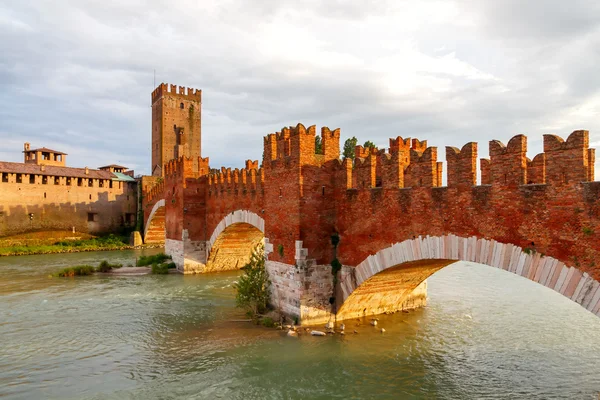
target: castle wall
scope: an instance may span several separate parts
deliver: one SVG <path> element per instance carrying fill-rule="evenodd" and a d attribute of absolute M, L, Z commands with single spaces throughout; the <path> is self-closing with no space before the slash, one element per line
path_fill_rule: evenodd
<path fill-rule="evenodd" d="M 542 252 L 597 276 L 600 269 L 600 206 L 599 201 L 600 183 L 587 182 L 593 153 L 587 147 L 586 131 L 575 132 L 565 141 L 557 137 L 547 138 L 546 152 L 530 161 L 526 158 L 527 138 L 522 135 L 515 136 L 505 145 L 498 141 L 490 141 L 490 159 L 481 161 L 482 186 L 476 186 L 477 144 L 469 143 L 461 149 L 447 147 L 448 169 L 448 187 L 440 187 L 441 177 L 436 148 L 427 147 L 427 141 L 391 139 L 389 153 L 364 151 L 357 160 L 341 162 L 334 153 L 326 157 L 314 152 L 315 128 L 298 125 L 264 137 L 265 148 L 262 168 L 250 160 L 244 169 L 223 168 L 218 172 L 199 176 L 192 170 L 191 161 L 183 159 L 166 165 L 167 174 L 164 192 L 167 208 L 167 236 L 181 241 L 182 228 L 187 230 L 190 240 L 206 241 L 223 218 L 232 211 L 248 209 L 265 219 L 265 236 L 274 247 L 269 260 L 293 265 L 296 260 L 295 242 L 301 240 L 308 253 L 307 257 L 323 265 L 331 263 L 335 253 L 330 237 L 337 232 L 341 239 L 337 254 L 343 265 L 355 265 L 384 246 L 416 236 L 452 234 L 489 238 Z M 339 130 L 332 132 L 325 128 L 329 149 L 339 144 Z"/>
<path fill-rule="evenodd" d="M 21 183 L 17 183 L 17 174 L 8 173 L 1 176 L 7 177 L 8 182 L 0 181 L 0 237 L 35 230 L 70 230 L 74 227 L 77 232 L 97 233 L 114 231 L 124 224 L 135 225 L 137 206 L 137 193 L 135 183 L 111 181 L 103 179 L 92 179 L 91 186 L 88 179 L 83 179 L 82 186 L 77 186 L 77 178 L 70 178 L 72 185 L 67 184 L 69 178 L 48 176 L 44 179 L 40 174 L 34 177 L 35 183 L 30 183 L 30 174 L 21 174 Z M 33 212 L 33 218 L 28 217 Z"/>
<path fill-rule="evenodd" d="M 165 178 L 163 193 L 167 210 L 167 238 L 178 243 L 176 251 L 181 253 L 185 271 L 203 270 L 192 266 L 204 263 L 209 255 L 207 242 L 218 224 L 234 210 L 249 210 L 263 218 L 269 265 L 280 288 L 288 287 L 289 291 L 281 300 L 290 314 L 300 316 L 303 321 L 321 321 L 330 316 L 328 301 L 333 291 L 330 265 L 334 257 L 349 268 L 358 265 L 370 255 L 391 245 L 420 235 L 478 237 L 516 245 L 529 251 L 547 255 L 596 279 L 600 279 L 600 182 L 589 182 L 593 169 L 594 152 L 587 147 L 586 131 L 575 132 L 565 141 L 555 137 L 550 138 L 544 152 L 531 160 L 526 158 L 527 138 L 521 134 L 513 138 L 505 145 L 498 141 L 490 141 L 490 159 L 480 161 L 482 185 L 477 185 L 477 143 L 470 143 L 460 148 L 446 147 L 448 186 L 442 188 L 441 165 L 437 160 L 437 149 L 422 141 L 398 138 L 390 140 L 390 151 L 359 150 L 357 159 L 340 161 L 333 148 L 339 145 L 339 131 L 321 130 L 329 142 L 326 154 L 314 154 L 315 128 L 300 125 L 264 137 L 264 157 L 261 169 L 256 161 L 248 161 L 243 169 L 222 168 L 217 172 L 208 168 L 208 160 L 203 159 L 202 173 L 193 170 L 194 160 L 183 158 L 164 164 Z M 423 304 L 425 294 L 419 293 L 410 303 Z M 372 309 L 387 309 L 393 305 L 380 301 Z M 332 243 L 332 235 L 339 235 L 340 241 L 336 250 Z"/>

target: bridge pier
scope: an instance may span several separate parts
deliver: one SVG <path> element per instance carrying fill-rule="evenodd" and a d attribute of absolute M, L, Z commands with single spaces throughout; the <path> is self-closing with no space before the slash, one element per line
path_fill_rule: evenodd
<path fill-rule="evenodd" d="M 205 272 L 207 259 L 206 251 L 207 247 L 207 241 L 194 241 L 189 239 L 188 231 L 185 228 L 182 232 L 182 240 L 168 239 L 165 240 L 165 254 L 172 256 L 172 261 L 176 264 L 178 272 L 185 274 L 193 274 Z"/>
<path fill-rule="evenodd" d="M 336 319 L 332 312 L 332 306 L 329 301 L 333 294 L 333 278 L 330 265 L 316 265 L 315 260 L 303 260 L 293 265 L 267 260 L 265 265 L 271 281 L 271 305 L 280 312 L 304 325 L 321 324 Z"/>
<path fill-rule="evenodd" d="M 297 260 L 296 265 L 292 265 L 274 261 L 267 261 L 266 266 L 271 282 L 271 304 L 274 308 L 290 318 L 295 319 L 302 325 L 319 325 L 334 321 L 372 316 L 390 312 L 395 312 L 414 309 L 426 306 L 427 300 L 427 282 L 424 281 L 406 292 L 382 292 L 364 293 L 360 298 L 356 298 L 351 307 L 346 306 L 342 311 L 340 303 L 344 300 L 340 282 L 336 287 L 335 297 L 338 301 L 332 303 L 334 295 L 333 290 L 334 281 L 330 265 L 317 265 L 315 260 Z M 351 278 L 353 267 L 344 266 L 337 279 Z M 388 296 L 393 293 L 397 296 Z"/>

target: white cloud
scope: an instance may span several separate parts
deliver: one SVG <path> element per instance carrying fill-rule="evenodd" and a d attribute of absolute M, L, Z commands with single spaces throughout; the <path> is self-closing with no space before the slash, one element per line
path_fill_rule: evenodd
<path fill-rule="evenodd" d="M 381 144 L 398 135 L 429 139 L 430 145 L 460 147 L 468 141 L 478 141 L 481 155 L 486 156 L 489 139 L 507 141 L 518 132 L 529 135 L 531 154 L 541 151 L 541 135 L 551 130 L 565 138 L 573 129 L 590 129 L 592 143 L 600 143 L 600 123 L 597 118 L 600 102 L 600 77 L 596 71 L 600 58 L 600 7 L 597 2 L 546 0 L 541 18 L 539 4 L 509 0 L 498 2 L 473 0 L 379 1 L 369 5 L 360 0 L 338 1 L 296 0 L 156 1 L 126 0 L 116 3 L 24 0 L 0 6 L 0 51 L 4 55 L 0 61 L 0 137 L 2 141 L 1 158 L 20 161 L 22 142 L 75 149 L 69 160 L 70 165 L 99 164 L 116 161 L 141 167 L 140 172 L 150 173 L 150 99 L 154 69 L 158 83 L 162 81 L 203 89 L 203 152 L 215 167 L 226 165 L 241 166 L 245 158 L 261 158 L 263 135 L 298 122 L 341 127 L 343 137 L 355 136 Z"/>

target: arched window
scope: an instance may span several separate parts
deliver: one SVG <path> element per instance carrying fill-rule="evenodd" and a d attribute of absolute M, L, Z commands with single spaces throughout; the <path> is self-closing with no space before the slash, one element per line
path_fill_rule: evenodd
<path fill-rule="evenodd" d="M 180 104 L 180 109 L 184 109 L 184 104 L 182 101 Z"/>

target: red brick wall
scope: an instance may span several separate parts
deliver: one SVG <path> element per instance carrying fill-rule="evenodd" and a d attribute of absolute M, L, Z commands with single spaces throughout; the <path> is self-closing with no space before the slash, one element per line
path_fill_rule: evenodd
<path fill-rule="evenodd" d="M 551 256 L 600 278 L 600 182 L 587 182 L 592 175 L 591 156 L 585 131 L 574 132 L 566 142 L 554 137 L 546 139 L 545 153 L 529 162 L 526 157 L 527 140 L 521 135 L 513 137 L 506 146 L 497 141 L 490 142 L 490 159 L 482 162 L 482 186 L 476 186 L 477 145 L 471 142 L 460 149 L 448 148 L 448 187 L 441 187 L 441 168 L 437 160 L 437 148 L 427 147 L 426 141 L 412 141 L 409 155 L 405 145 L 410 141 L 399 138 L 390 140 L 390 151 L 365 154 L 365 159 L 340 161 L 332 149 L 336 141 L 339 150 L 339 130 L 335 138 L 329 137 L 327 156 L 313 154 L 315 129 L 299 125 L 265 137 L 264 165 L 258 170 L 253 162 L 241 170 L 221 169 L 221 173 L 198 176 L 183 164 L 166 167 L 171 173 L 165 179 L 167 214 L 167 237 L 181 240 L 181 228 L 188 229 L 191 240 L 208 240 L 216 226 L 228 213 L 240 209 L 251 210 L 265 219 L 265 235 L 275 247 L 271 260 L 294 264 L 294 242 L 301 239 L 310 256 L 320 264 L 329 264 L 333 256 L 331 234 L 340 234 L 338 257 L 344 265 L 357 265 L 369 255 L 394 243 L 420 235 L 441 235 L 451 233 L 462 236 L 476 236 L 514 244 Z M 548 182 L 547 184 L 526 185 L 529 176 L 534 183 Z M 283 258 L 278 253 L 279 245 L 283 246 Z M 187 172 L 194 179 L 182 179 Z"/>

